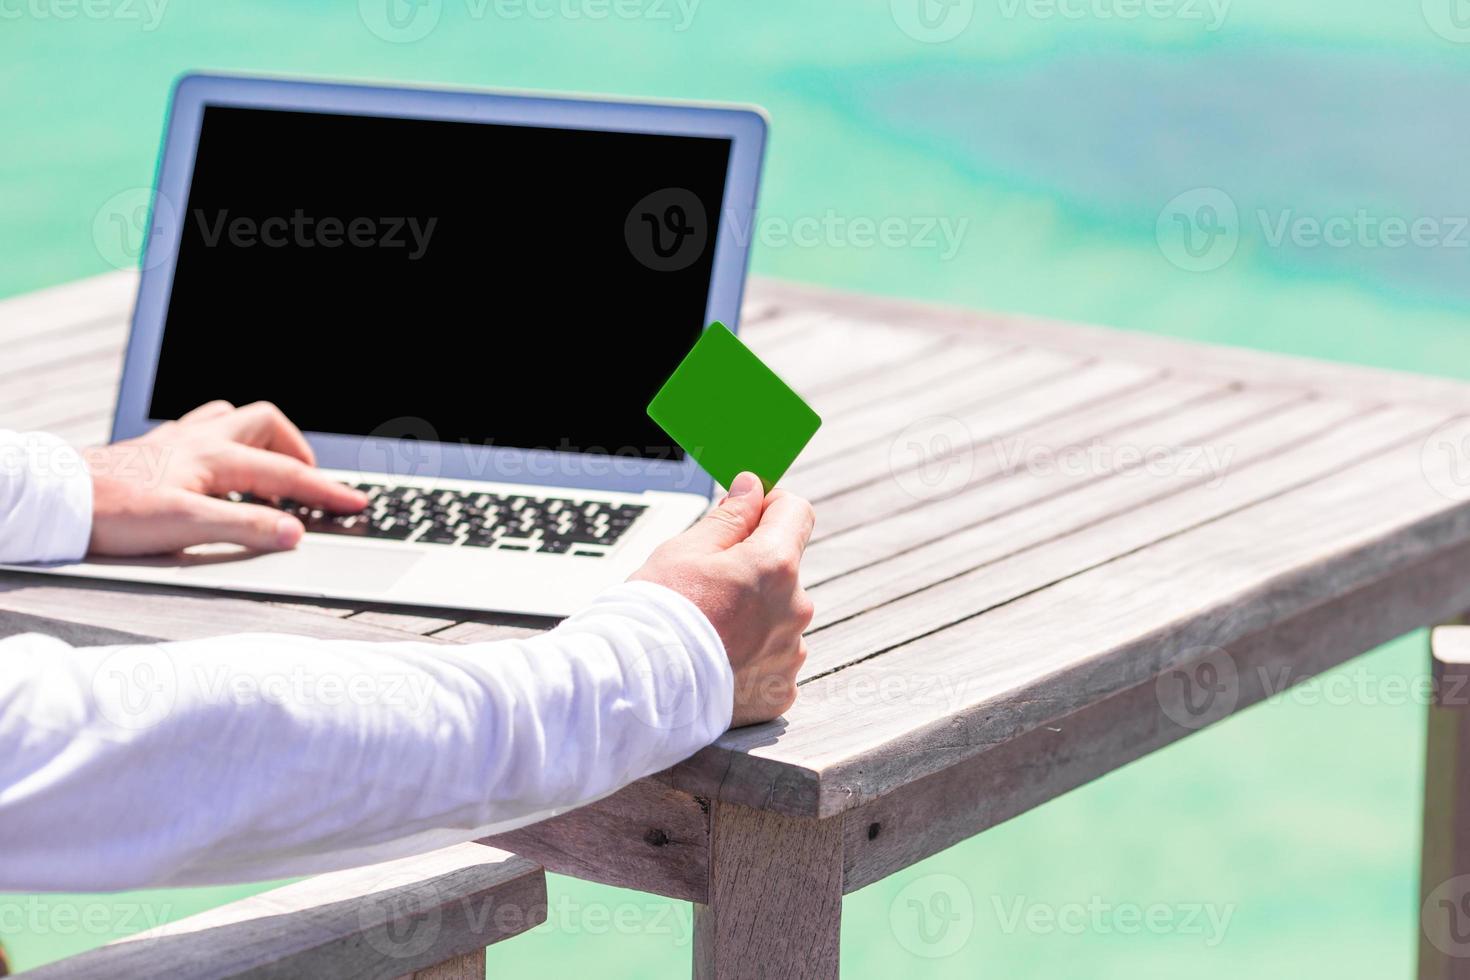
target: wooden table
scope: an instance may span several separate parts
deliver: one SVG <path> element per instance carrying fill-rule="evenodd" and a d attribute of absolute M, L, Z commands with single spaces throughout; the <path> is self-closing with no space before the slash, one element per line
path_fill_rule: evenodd
<path fill-rule="evenodd" d="M 803 574 L 817 608 L 799 703 L 778 723 L 733 732 L 681 765 L 587 808 L 494 841 L 560 872 L 696 902 L 695 971 L 699 977 L 836 975 L 841 897 L 1398 635 L 1470 608 L 1470 460 L 1455 457 L 1468 430 L 1443 427 L 1470 410 L 1470 386 L 1129 334 L 759 282 L 752 286 L 742 331 L 754 348 L 815 404 L 827 423 L 785 483 L 815 501 L 819 521 Z M 349 608 L 77 583 L 11 574 L 0 579 L 3 630 L 36 629 L 86 643 L 269 629 L 332 637 L 460 643 L 525 633 L 547 624 L 419 610 Z M 50 429 L 82 443 L 105 436 L 134 284 L 117 273 L 0 304 L 0 425 Z M 1449 803 L 1427 819 L 1452 819 Z"/>

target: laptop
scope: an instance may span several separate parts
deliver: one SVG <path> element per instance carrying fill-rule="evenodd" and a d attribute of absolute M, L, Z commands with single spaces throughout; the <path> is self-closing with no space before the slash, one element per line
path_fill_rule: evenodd
<path fill-rule="evenodd" d="M 337 517 L 278 501 L 301 516 L 309 533 L 292 553 L 257 554 L 219 545 L 147 560 L 93 560 L 49 569 L 65 574 L 213 589 L 555 616 L 567 615 L 635 570 L 658 544 L 688 527 L 709 505 L 715 482 L 646 415 L 648 403 L 711 321 L 738 324 L 751 225 L 767 128 L 758 109 L 357 85 L 194 74 L 181 78 L 173 94 L 112 438 L 128 439 L 213 399 L 273 402 L 304 430 L 324 471 L 370 495 L 365 513 Z"/>

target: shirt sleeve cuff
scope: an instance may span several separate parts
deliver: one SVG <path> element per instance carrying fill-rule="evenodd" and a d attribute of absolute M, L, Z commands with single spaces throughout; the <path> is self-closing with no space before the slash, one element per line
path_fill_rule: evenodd
<path fill-rule="evenodd" d="M 22 433 L 0 438 L 0 449 L 10 450 L 0 455 L 0 530 L 0 560 L 18 563 L 76 561 L 88 551 L 92 529 L 93 487 L 90 473 L 80 453 L 55 436 L 44 433 Z"/>
<path fill-rule="evenodd" d="M 681 642 L 655 651 L 661 656 L 674 656 L 681 650 L 687 655 L 696 688 L 709 694 L 700 699 L 705 708 L 705 728 L 710 740 L 728 730 L 733 717 L 734 697 L 734 674 L 721 637 L 700 608 L 683 595 L 663 585 L 641 580 L 622 583 L 602 593 L 593 603 L 591 608 L 631 601 L 655 612 Z M 657 670 L 658 676 L 677 676 L 679 671 Z"/>

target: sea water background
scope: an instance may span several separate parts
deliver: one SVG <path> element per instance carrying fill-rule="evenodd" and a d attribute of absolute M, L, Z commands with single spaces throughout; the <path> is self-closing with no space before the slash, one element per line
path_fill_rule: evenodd
<path fill-rule="evenodd" d="M 0 0 L 0 297 L 108 270 L 120 253 L 98 219 L 116 199 L 150 183 L 170 81 L 195 68 L 757 102 L 774 121 L 752 259 L 755 273 L 1409 370 L 1470 378 L 1470 171 L 1470 6 L 1462 0 L 820 0 L 362 0 L 358 3 L 141 0 Z M 1410 692 L 1425 674 L 1425 636 L 1413 635 L 846 899 L 843 974 L 854 977 L 1407 977 L 1416 940 L 1416 874 L 1424 704 Z M 491 949 L 491 974 L 666 976 L 688 969 L 689 906 L 553 876 L 551 921 L 529 937 Z M 0 935 L 18 967 L 34 966 L 260 889 L 256 886 L 104 895 L 0 897 Z M 904 233 L 875 244 L 860 229 L 884 221 Z M 1420 229 L 1416 240 L 1393 247 L 1395 221 Z M 433 180 L 430 165 L 385 180 Z M 486 180 L 515 183 L 486 165 Z"/>

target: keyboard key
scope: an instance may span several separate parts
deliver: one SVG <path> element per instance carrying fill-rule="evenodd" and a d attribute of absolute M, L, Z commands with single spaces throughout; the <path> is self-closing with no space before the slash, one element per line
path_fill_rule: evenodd
<path fill-rule="evenodd" d="M 273 506 L 298 516 L 311 532 L 431 544 L 599 557 L 632 526 L 647 507 L 640 505 L 471 491 L 435 490 L 363 482 L 354 486 L 370 499 L 367 508 L 355 515 L 331 515 L 290 500 L 271 501 L 244 494 L 229 494 L 229 499 Z"/>

